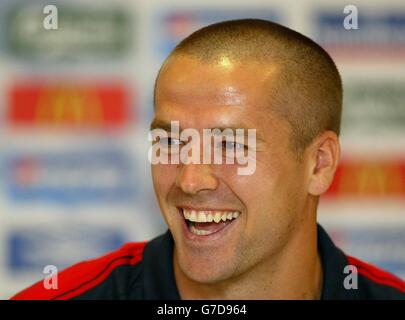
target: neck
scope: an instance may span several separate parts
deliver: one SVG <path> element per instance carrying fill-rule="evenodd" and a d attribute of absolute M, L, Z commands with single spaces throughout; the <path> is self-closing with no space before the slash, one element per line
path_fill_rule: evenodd
<path fill-rule="evenodd" d="M 237 299 L 319 299 L 321 295 L 322 281 L 322 267 L 320 258 L 317 247 L 317 227 L 313 219 L 307 221 L 301 221 L 299 226 L 289 240 L 282 250 L 278 253 L 269 257 L 242 274 L 214 284 L 205 284 L 196 282 L 186 276 L 181 270 L 177 263 L 176 250 L 174 252 L 174 270 L 177 285 L 182 299 Z"/>

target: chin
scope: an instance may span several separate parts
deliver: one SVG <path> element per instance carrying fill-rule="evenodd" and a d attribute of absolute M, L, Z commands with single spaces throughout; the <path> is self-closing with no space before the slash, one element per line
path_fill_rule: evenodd
<path fill-rule="evenodd" d="M 215 284 L 222 281 L 227 279 L 228 278 L 226 275 L 219 273 L 215 273 L 215 274 L 208 272 L 202 272 L 204 273 L 187 270 L 182 271 L 185 273 L 187 277 L 193 281 L 198 283 L 210 285 L 211 284 Z"/>
<path fill-rule="evenodd" d="M 229 260 L 223 262 L 228 264 L 226 268 L 222 267 L 218 260 L 214 264 L 212 263 L 203 262 L 196 260 L 191 261 L 187 258 L 179 260 L 179 264 L 180 268 L 185 275 L 190 279 L 196 282 L 206 284 L 214 284 L 224 280 L 228 279 L 232 276 L 232 272 L 229 269 Z"/>

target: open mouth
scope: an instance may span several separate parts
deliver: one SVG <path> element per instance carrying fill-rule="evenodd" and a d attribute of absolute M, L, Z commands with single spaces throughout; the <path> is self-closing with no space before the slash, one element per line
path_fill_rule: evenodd
<path fill-rule="evenodd" d="M 194 210 L 183 208 L 179 208 L 180 213 L 183 217 L 190 233 L 199 236 L 207 236 L 218 232 L 222 230 L 238 219 L 240 215 L 240 211 L 231 211 L 209 210 Z"/>

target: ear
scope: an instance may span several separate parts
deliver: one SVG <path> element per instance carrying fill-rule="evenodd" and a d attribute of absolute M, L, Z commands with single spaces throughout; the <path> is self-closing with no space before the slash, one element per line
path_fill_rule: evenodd
<path fill-rule="evenodd" d="M 309 148 L 309 153 L 310 175 L 308 187 L 308 192 L 314 196 L 318 196 L 326 192 L 332 183 L 340 158 L 340 146 L 339 139 L 334 131 L 326 131 L 316 138 Z"/>

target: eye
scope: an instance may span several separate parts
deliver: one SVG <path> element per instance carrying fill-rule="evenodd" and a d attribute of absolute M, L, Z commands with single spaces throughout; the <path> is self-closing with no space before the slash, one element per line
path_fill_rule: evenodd
<path fill-rule="evenodd" d="M 169 137 L 167 138 L 162 138 L 159 140 L 159 144 L 160 143 L 163 145 L 167 146 L 180 145 L 182 144 L 182 142 L 181 140 Z"/>
<path fill-rule="evenodd" d="M 246 146 L 244 144 L 238 143 L 232 141 L 228 141 L 224 140 L 226 141 L 222 141 L 222 147 L 227 150 L 229 150 L 242 151 L 246 149 Z"/>

